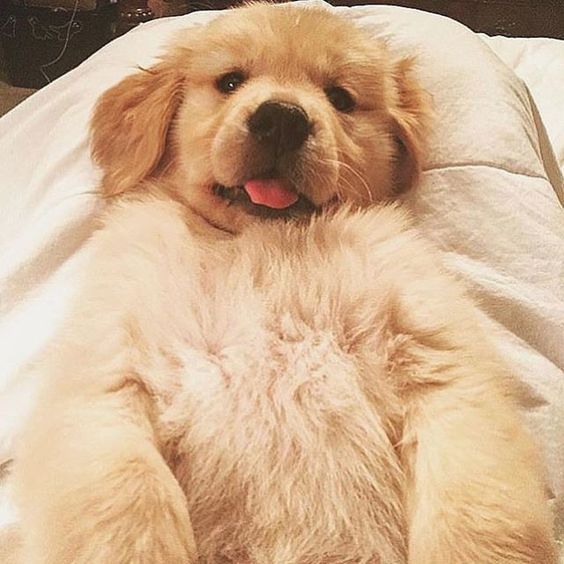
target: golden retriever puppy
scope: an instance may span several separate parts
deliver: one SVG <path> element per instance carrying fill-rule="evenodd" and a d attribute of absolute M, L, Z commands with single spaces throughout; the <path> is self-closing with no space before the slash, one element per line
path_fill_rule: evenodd
<path fill-rule="evenodd" d="M 410 75 L 411 60 L 391 61 L 381 43 L 367 37 L 350 23 L 322 9 L 307 9 L 288 6 L 254 5 L 218 19 L 206 26 L 183 32 L 159 65 L 128 77 L 103 96 L 93 118 L 93 155 L 105 172 L 102 189 L 107 197 L 140 190 L 140 184 L 148 179 L 156 180 L 157 187 L 218 228 L 236 232 L 258 216 L 299 216 L 340 198 L 366 204 L 396 195 L 413 184 L 419 173 L 428 112 L 425 95 Z"/>
<path fill-rule="evenodd" d="M 92 264 L 85 274 L 80 298 L 63 333 L 39 367 L 44 382 L 21 442 L 14 475 L 24 534 L 24 561 L 36 564 L 180 563 L 235 564 L 552 563 L 555 557 L 537 454 L 516 413 L 505 370 L 482 329 L 473 306 L 457 283 L 444 273 L 434 252 L 418 237 L 398 207 L 369 205 L 392 197 L 416 180 L 426 119 L 424 96 L 410 76 L 408 62 L 391 62 L 383 47 L 346 21 L 320 8 L 252 5 L 185 34 L 157 66 L 125 79 L 101 98 L 93 119 L 93 152 L 104 173 L 102 191 L 112 201 L 92 242 Z"/>

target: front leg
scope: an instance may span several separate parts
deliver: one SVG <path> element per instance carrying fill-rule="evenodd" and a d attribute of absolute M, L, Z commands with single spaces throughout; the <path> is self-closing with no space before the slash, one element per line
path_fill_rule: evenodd
<path fill-rule="evenodd" d="M 556 562 L 549 514 L 544 495 L 535 451 L 508 399 L 494 384 L 468 375 L 458 374 L 456 379 L 421 393 L 414 402 L 409 419 L 408 437 L 412 438 L 412 450 L 409 457 L 411 483 L 408 497 L 409 519 L 409 564 L 551 564 Z"/>
<path fill-rule="evenodd" d="M 43 394 L 27 428 L 14 471 L 15 486 L 21 512 L 24 543 L 25 563 L 36 564 L 187 564 L 196 561 L 193 535 L 184 494 L 156 447 L 150 422 L 150 404 L 140 384 L 125 377 L 118 386 L 103 393 L 99 391 L 95 395 L 71 386 L 69 390 L 59 387 Z"/>

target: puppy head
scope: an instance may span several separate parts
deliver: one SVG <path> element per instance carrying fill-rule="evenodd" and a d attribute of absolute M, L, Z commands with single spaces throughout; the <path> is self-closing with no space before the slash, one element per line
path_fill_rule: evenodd
<path fill-rule="evenodd" d="M 236 231 L 255 217 L 285 217 L 309 212 L 337 200 L 350 200 L 363 204 L 386 199 L 403 191 L 415 182 L 420 171 L 427 117 L 425 96 L 410 75 L 410 61 L 392 62 L 382 45 L 345 20 L 324 9 L 279 5 L 256 4 L 235 10 L 203 27 L 185 31 L 158 65 L 129 77 L 104 94 L 98 104 L 92 123 L 93 155 L 104 171 L 103 192 L 109 196 L 137 189 L 145 179 L 155 179 L 214 224 Z"/>

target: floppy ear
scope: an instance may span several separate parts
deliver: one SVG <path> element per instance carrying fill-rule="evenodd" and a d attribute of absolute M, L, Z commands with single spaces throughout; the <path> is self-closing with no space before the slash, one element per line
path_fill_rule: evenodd
<path fill-rule="evenodd" d="M 163 62 L 151 68 L 137 73 L 126 78 L 103 94 L 96 106 L 91 124 L 91 146 L 93 159 L 103 169 L 102 192 L 104 196 L 114 196 L 135 188 L 140 182 L 155 170 L 164 154 L 169 127 L 181 98 L 182 77 L 173 64 L 168 62 Z"/>
<path fill-rule="evenodd" d="M 400 61 L 396 66 L 394 74 L 397 96 L 397 102 L 391 111 L 399 151 L 394 180 L 396 194 L 402 193 L 416 184 L 420 176 L 425 155 L 428 136 L 430 132 L 431 110 L 431 104 L 430 95 L 422 89 L 413 75 L 414 58 L 407 58 Z"/>

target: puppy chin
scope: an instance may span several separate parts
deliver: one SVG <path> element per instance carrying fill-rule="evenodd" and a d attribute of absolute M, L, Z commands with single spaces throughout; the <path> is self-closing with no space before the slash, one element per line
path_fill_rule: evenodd
<path fill-rule="evenodd" d="M 248 213 L 241 207 L 233 205 L 213 192 L 213 188 L 207 188 L 203 190 L 199 190 L 189 196 L 189 204 L 194 211 L 213 226 L 226 232 L 233 234 L 237 234 L 250 225 L 261 219 Z"/>

